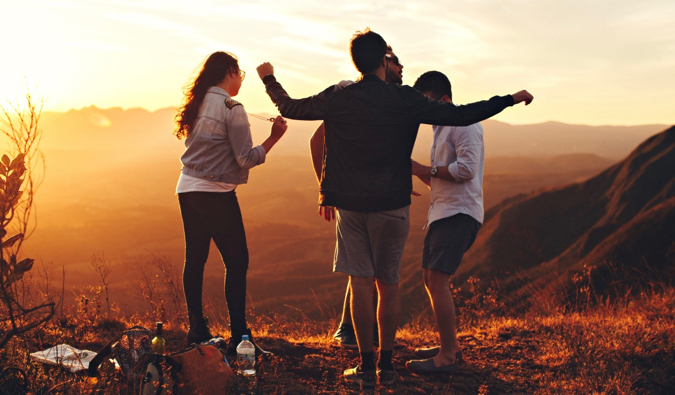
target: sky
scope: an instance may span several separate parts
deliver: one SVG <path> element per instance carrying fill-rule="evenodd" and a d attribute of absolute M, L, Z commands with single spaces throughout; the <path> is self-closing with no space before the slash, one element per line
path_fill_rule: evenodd
<path fill-rule="evenodd" d="M 156 109 L 180 106 L 184 89 L 209 54 L 220 49 L 236 54 L 247 76 L 237 98 L 249 112 L 277 113 L 254 69 L 265 60 L 274 64 L 276 76 L 292 97 L 310 96 L 341 80 L 358 78 L 347 51 L 353 33 L 368 27 L 382 35 L 404 64 L 404 83 L 412 85 L 417 77 L 429 69 L 442 71 L 452 80 L 455 103 L 462 104 L 527 89 L 536 97 L 531 106 L 508 109 L 494 118 L 503 122 L 527 124 L 551 121 L 579 124 L 606 125 L 675 124 L 675 0 L 599 0 L 587 1 L 516 0 L 324 1 L 306 1 L 112 0 L 0 0 L 0 34 L 2 46 L 0 61 L 0 103 L 16 102 L 26 87 L 46 98 L 45 110 L 65 111 L 89 106 Z"/>

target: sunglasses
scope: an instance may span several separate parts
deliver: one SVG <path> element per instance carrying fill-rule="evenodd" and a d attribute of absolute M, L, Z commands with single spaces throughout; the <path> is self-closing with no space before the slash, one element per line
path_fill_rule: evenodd
<path fill-rule="evenodd" d="M 401 65 L 397 56 L 389 54 L 384 55 L 386 56 L 388 60 L 393 62 L 396 66 L 401 66 Z"/>

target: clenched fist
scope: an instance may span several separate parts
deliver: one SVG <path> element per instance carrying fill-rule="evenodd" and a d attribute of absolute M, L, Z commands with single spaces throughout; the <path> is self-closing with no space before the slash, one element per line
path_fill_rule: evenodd
<path fill-rule="evenodd" d="M 266 76 L 269 75 L 274 75 L 274 68 L 272 64 L 268 62 L 265 62 L 258 66 L 257 69 L 258 74 L 261 80 Z"/>
<path fill-rule="evenodd" d="M 529 92 L 525 90 L 522 90 L 518 92 L 512 95 L 512 96 L 514 100 L 514 105 L 519 103 L 521 102 L 525 102 L 525 105 L 529 105 L 533 100 L 533 95 L 529 93 Z"/>

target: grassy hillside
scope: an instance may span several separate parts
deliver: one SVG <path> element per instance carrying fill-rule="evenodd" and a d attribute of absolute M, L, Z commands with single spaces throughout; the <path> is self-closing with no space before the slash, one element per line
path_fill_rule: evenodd
<path fill-rule="evenodd" d="M 427 378 L 410 375 L 402 368 L 416 346 L 433 344 L 435 337 L 419 268 L 429 193 L 416 181 L 414 187 L 424 193 L 411 208 L 411 228 L 401 267 L 401 326 L 395 364 L 403 378 L 396 387 L 377 390 L 381 393 L 672 393 L 675 389 L 675 329 L 673 275 L 674 185 L 672 176 L 675 128 L 648 139 L 626 159 L 613 166 L 603 157 L 574 150 L 524 157 L 488 156 L 485 181 L 487 221 L 452 286 L 459 307 L 461 339 L 467 359 L 459 375 Z M 39 261 L 19 291 L 28 301 L 49 297 L 57 303 L 57 317 L 24 337 L 15 338 L 0 351 L 0 366 L 27 371 L 30 393 L 129 393 L 125 379 L 108 367 L 98 381 L 28 361 L 28 353 L 62 343 L 95 351 L 126 328 L 138 324 L 151 328 L 157 320 L 165 322 L 170 351 L 183 350 L 186 326 L 180 273 L 183 253 L 182 230 L 174 190 L 179 167 L 180 144 L 170 139 L 168 113 L 91 109 L 53 115 L 50 121 L 73 128 L 43 141 L 49 172 L 37 200 L 39 227 L 23 251 Z M 339 317 L 346 278 L 330 273 L 336 228 L 320 219 L 316 212 L 316 184 L 303 143 L 315 125 L 297 126 L 302 132 L 273 150 L 266 165 L 251 172 L 251 184 L 237 188 L 247 229 L 250 257 L 248 314 L 257 339 L 277 355 L 260 364 L 256 393 L 353 393 L 341 380 L 341 371 L 356 364 L 358 354 L 337 348 L 330 337 Z M 227 317 L 222 290 L 223 266 L 214 250 L 205 273 L 205 310 L 216 333 L 228 336 Z M 11 375 L 0 378 L 0 393 L 13 391 L 19 383 Z M 640 128 L 622 131 L 624 137 L 646 132 Z M 533 138 L 535 130 L 529 127 L 520 142 Z M 554 123 L 552 130 L 559 134 L 562 126 Z M 571 134 L 589 129 L 574 127 Z"/>
<path fill-rule="evenodd" d="M 497 290 L 475 291 L 468 299 L 459 298 L 460 339 L 466 360 L 456 375 L 418 376 L 405 371 L 404 362 L 413 357 L 413 348 L 434 344 L 436 337 L 428 316 L 424 315 L 398 329 L 397 338 L 402 345 L 394 352 L 394 365 L 400 375 L 400 381 L 392 387 L 380 387 L 366 393 L 395 394 L 669 394 L 675 390 L 675 289 L 654 287 L 646 289 L 641 298 L 628 298 L 611 304 L 591 303 L 573 312 L 563 305 L 550 305 L 550 309 L 514 314 Z M 276 355 L 258 363 L 258 381 L 252 393 L 267 394 L 346 394 L 359 393 L 358 389 L 342 382 L 341 371 L 358 363 L 358 352 L 339 348 L 330 337 L 336 325 L 334 320 L 289 319 L 285 316 L 252 311 L 254 333 L 260 343 Z M 28 356 L 30 352 L 64 343 L 83 349 L 96 350 L 131 325 L 153 326 L 156 316 L 115 313 L 112 319 L 81 306 L 78 311 L 68 311 L 47 325 L 22 338 L 16 338 L 0 352 L 0 366 L 19 368 L 27 373 L 30 394 L 131 394 L 125 378 L 106 363 L 101 368 L 101 377 L 94 379 L 56 367 L 30 362 Z M 185 326 L 171 322 L 165 327 L 169 353 L 184 349 Z M 12 393 L 20 383 L 11 376 L 0 379 L 0 393 Z M 214 332 L 228 336 L 226 327 L 215 326 Z M 234 381 L 234 389 L 242 384 Z"/>

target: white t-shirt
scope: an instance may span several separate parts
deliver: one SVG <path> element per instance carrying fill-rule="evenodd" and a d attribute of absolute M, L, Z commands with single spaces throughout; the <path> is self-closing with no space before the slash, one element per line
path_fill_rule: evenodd
<path fill-rule="evenodd" d="M 176 188 L 176 193 L 195 192 L 232 192 L 237 186 L 237 184 L 233 184 L 222 182 L 217 182 L 194 177 L 181 173 Z"/>

